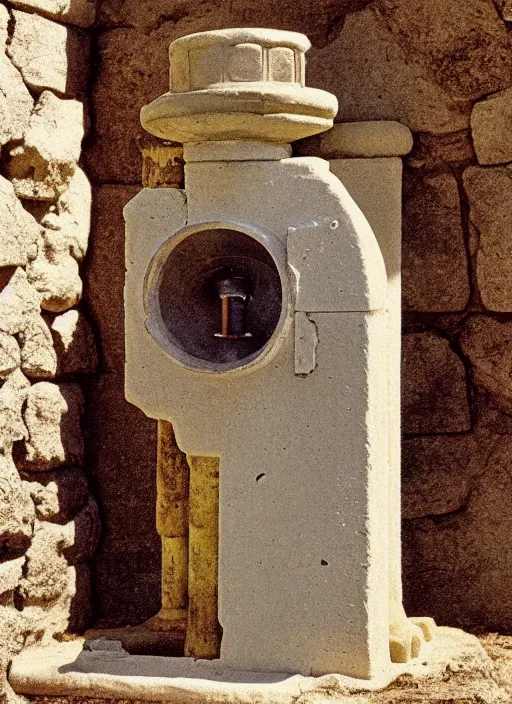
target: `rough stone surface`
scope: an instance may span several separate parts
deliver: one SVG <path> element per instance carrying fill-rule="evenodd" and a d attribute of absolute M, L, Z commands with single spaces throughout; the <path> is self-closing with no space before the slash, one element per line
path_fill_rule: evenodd
<path fill-rule="evenodd" d="M 145 3 L 144 12 L 140 12 L 140 6 L 136 0 L 128 0 L 124 2 L 103 2 L 98 9 L 98 18 L 97 22 L 102 29 L 111 29 L 128 26 L 152 35 L 163 24 L 174 25 L 176 30 L 176 37 L 199 31 L 232 27 L 268 27 L 307 33 L 314 46 L 324 46 L 330 42 L 348 13 L 356 11 L 368 4 L 370 0 L 324 0 L 320 3 L 309 0 L 283 0 L 276 15 L 273 0 L 245 0 L 241 2 L 227 4 L 218 1 L 197 3 L 192 0 L 182 0 L 178 5 L 172 0 L 149 0 Z"/>
<path fill-rule="evenodd" d="M 86 292 L 86 301 L 99 331 L 102 343 L 102 367 L 103 371 L 122 370 L 124 365 L 124 313 L 123 302 L 124 280 L 124 222 L 122 212 L 124 205 L 140 191 L 140 187 L 102 186 L 95 190 L 93 226 L 87 268 L 85 272 Z M 106 271 L 110 272 L 108 278 L 104 276 Z"/>
<path fill-rule="evenodd" d="M 80 156 L 81 143 L 87 128 L 84 105 L 76 100 L 61 99 L 49 91 L 44 90 L 33 110 L 23 144 L 11 149 L 11 159 L 8 165 L 8 175 L 13 184 L 17 195 L 22 198 L 40 200 L 56 200 L 69 185 L 75 171 L 77 162 Z"/>
<path fill-rule="evenodd" d="M 69 245 L 65 238 L 60 231 L 45 230 L 39 239 L 37 256 L 27 265 L 27 276 L 29 281 L 41 295 L 41 307 L 47 311 L 56 312 L 62 312 L 74 306 L 81 298 L 83 286 L 80 276 L 78 263 L 69 253 Z"/>
<path fill-rule="evenodd" d="M 504 20 L 508 21 L 512 21 L 512 0 L 494 0 L 495 5 L 499 9 Z"/>
<path fill-rule="evenodd" d="M 36 244 L 40 231 L 40 227 L 31 215 L 25 211 L 15 194 L 12 184 L 7 180 L 0 176 L 0 266 L 24 266 L 30 257 L 34 257 L 36 252 Z"/>
<path fill-rule="evenodd" d="M 22 577 L 23 568 L 25 561 L 25 557 L 23 556 L 17 558 L 8 560 L 4 562 L 0 563 L 0 596 L 4 596 L 6 592 L 13 592 L 16 588 Z"/>
<path fill-rule="evenodd" d="M 479 460 L 484 470 L 474 482 L 464 510 L 432 518 L 428 517 L 406 521 L 404 531 L 404 568 L 406 591 L 406 610 L 412 615 L 427 612 L 440 624 L 455 621 L 463 627 L 489 631 L 510 630 L 512 622 L 508 596 L 512 587 L 512 556 L 508 546 L 508 537 L 512 529 L 512 481 L 510 470 L 512 451 L 512 435 L 493 436 L 484 448 Z M 466 475 L 459 463 L 458 473 Z"/>
<path fill-rule="evenodd" d="M 0 387 L 0 450 L 6 453 L 6 457 L 10 457 L 10 453 L 13 443 L 19 440 L 26 438 L 27 433 L 22 416 L 22 410 L 27 394 L 27 390 L 30 385 L 28 380 L 18 368 L 9 375 Z"/>
<path fill-rule="evenodd" d="M 14 23 L 14 32 L 8 48 L 8 54 L 14 64 L 20 71 L 26 84 L 31 88 L 38 91 L 49 89 L 64 95 L 74 96 L 84 93 L 87 89 L 89 58 L 89 37 L 80 31 L 52 21 L 36 14 L 13 10 Z"/>
<path fill-rule="evenodd" d="M 476 386 L 490 393 L 496 404 L 507 413 L 512 414 L 512 322 L 501 323 L 489 317 L 477 315 L 467 321 L 460 339 L 461 348 L 471 364 L 471 377 Z"/>
<path fill-rule="evenodd" d="M 88 127 L 84 103 L 56 96 L 80 97 L 88 85 L 88 35 L 40 16 L 47 14 L 65 23 L 90 26 L 94 19 L 94 3 L 89 0 L 16 0 L 12 4 L 29 12 L 13 10 L 0 3 L 0 40 L 5 49 L 0 58 L 0 139 L 4 179 L 0 175 L 0 701 L 4 704 L 23 704 L 5 680 L 10 657 L 28 643 L 47 643 L 71 630 L 85 628 L 91 613 L 90 570 L 88 565 L 99 538 L 99 513 L 80 468 L 84 445 L 79 421 L 83 410 L 83 394 L 76 384 L 30 383 L 35 380 L 53 378 L 57 372 L 62 376 L 93 372 L 97 361 L 92 331 L 80 312 L 71 310 L 68 316 L 42 316 L 41 307 L 57 313 L 74 304 L 82 293 L 77 264 L 85 257 L 90 222 L 91 190 L 87 177 L 77 164 L 81 154 L 81 141 Z M 30 470 L 20 475 L 15 463 Z M 43 92 L 35 106 L 33 97 Z M 51 468 L 72 465 L 55 472 Z"/>
<path fill-rule="evenodd" d="M 407 163 L 414 168 L 419 168 L 425 166 L 428 168 L 464 162 L 470 162 L 475 159 L 473 144 L 469 130 L 463 130 L 457 132 L 440 135 L 434 135 L 427 133 L 420 133 L 416 135 L 415 144 L 413 151 L 407 159 Z"/>
<path fill-rule="evenodd" d="M 51 206 L 49 212 L 45 214 L 41 220 L 41 224 L 48 230 L 58 231 L 60 238 L 64 240 L 69 249 L 69 253 L 78 261 L 82 260 L 86 254 L 89 236 L 91 220 L 91 207 L 92 197 L 91 186 L 85 172 L 77 166 L 67 188 L 60 197 L 55 206 Z"/>
<path fill-rule="evenodd" d="M 2 651 L 0 651 L 0 665 L 2 673 L 5 672 L 9 657 L 16 653 L 20 652 L 24 644 L 24 637 L 26 629 L 25 621 L 22 615 L 11 604 L 3 605 L 0 605 L 0 631 L 2 634 Z M 18 699 L 11 690 L 13 697 L 12 701 L 6 698 L 6 704 L 20 704 L 16 700 Z M 0 680 L 0 695 L 4 693 L 2 684 L 3 674 Z"/>
<path fill-rule="evenodd" d="M 50 332 L 46 323 L 40 316 L 34 316 L 20 333 L 18 337 L 21 347 L 21 369 L 28 376 L 32 378 L 51 378 L 55 375 L 57 362 L 55 351 L 52 345 L 52 340 Z"/>
<path fill-rule="evenodd" d="M 403 432 L 411 434 L 459 432 L 469 430 L 471 425 L 467 393 L 465 369 L 461 360 L 451 348 L 449 342 L 435 333 L 427 332 L 406 334 L 403 338 L 402 349 L 402 392 Z"/>
<path fill-rule="evenodd" d="M 70 565 L 76 565 L 91 560 L 97 548 L 100 535 L 100 524 L 98 507 L 95 501 L 90 497 L 88 502 L 80 512 L 69 523 L 62 527 L 62 533 L 65 539 L 64 550 L 63 551 L 67 560 Z"/>
<path fill-rule="evenodd" d="M 0 332 L 0 378 L 3 378 L 8 375 L 20 366 L 21 361 L 20 348 L 15 338 L 3 332 Z"/>
<path fill-rule="evenodd" d="M 512 198 L 512 168 L 508 167 L 487 168 L 471 167 L 464 171 L 464 185 L 470 205 L 470 220 L 478 235 L 478 248 L 476 260 L 476 275 L 482 301 L 487 309 L 499 312 L 512 312 L 512 210 L 509 206 Z"/>
<path fill-rule="evenodd" d="M 466 504 L 472 490 L 475 478 L 487 470 L 488 458 L 496 441 L 496 437 L 489 433 L 481 432 L 472 434 L 438 435 L 405 439 L 402 445 L 402 518 L 407 519 L 441 516 L 461 510 Z"/>
<path fill-rule="evenodd" d="M 462 4 L 455 0 L 376 0 L 376 6 L 384 21 L 407 54 L 428 67 L 435 77 L 435 81 L 458 100 L 466 98 L 472 100 L 507 87 L 512 81 L 512 66 L 509 37 L 492 4 L 486 0 L 467 0 Z"/>
<path fill-rule="evenodd" d="M 168 61 L 168 45 L 176 35 L 172 23 L 165 23 L 152 33 L 150 43 L 146 33 L 127 29 L 119 29 L 99 35 L 98 41 L 99 57 L 98 76 L 93 88 L 93 99 L 95 106 L 95 141 L 86 152 L 88 172 L 93 181 L 139 184 L 142 164 L 137 139 L 143 132 L 140 122 L 139 114 L 142 106 L 169 89 Z M 205 25 L 204 30 L 218 25 Z"/>
<path fill-rule="evenodd" d="M 62 527 L 48 522 L 41 522 L 37 521 L 35 527 L 31 544 L 26 554 L 27 560 L 25 576 L 20 585 L 20 596 L 22 597 L 24 606 L 40 605 L 46 602 L 50 602 L 58 598 L 67 588 L 68 577 L 67 572 L 68 564 L 62 553 L 62 549 L 65 545 L 62 533 Z"/>
<path fill-rule="evenodd" d="M 33 106 L 33 100 L 22 79 L 20 74 L 2 50 L 0 54 L 0 144 L 3 145 L 12 140 L 18 140 L 22 138 L 27 127 Z"/>
<path fill-rule="evenodd" d="M 32 537 L 34 520 L 34 508 L 28 492 L 23 485 L 9 452 L 0 451 L 0 548 L 2 552 L 18 552 L 26 548 Z"/>
<path fill-rule="evenodd" d="M 464 240 L 459 195 L 456 179 L 450 172 L 424 173 L 420 170 L 407 169 L 404 174 L 404 189 L 402 269 L 403 305 L 405 309 L 428 312 L 446 312 L 463 310 L 468 303 L 469 293 L 468 267 Z"/>
<path fill-rule="evenodd" d="M 94 335 L 90 325 L 84 315 L 79 310 L 70 310 L 54 318 L 51 327 L 51 331 L 57 358 L 57 375 L 60 376 L 81 373 L 93 373 L 97 369 L 98 359 Z"/>
<path fill-rule="evenodd" d="M 70 522 L 88 502 L 90 494 L 86 478 L 82 471 L 75 468 L 69 468 L 41 473 L 25 472 L 22 476 L 25 485 L 29 492 L 34 504 L 37 518 L 42 521 L 50 521 L 61 524 Z"/>
<path fill-rule="evenodd" d="M 96 11 L 94 0 L 12 0 L 11 4 L 22 9 L 34 10 L 38 13 L 63 23 L 70 24 L 85 28 L 90 27 L 94 22 Z"/>
<path fill-rule="evenodd" d="M 22 371 L 29 376 L 37 378 L 45 378 L 52 377 L 56 370 L 56 355 L 53 347 L 51 334 L 47 325 L 40 314 L 40 295 L 28 281 L 24 269 L 18 268 L 8 278 L 8 282 L 0 293 L 0 330 L 10 335 L 16 335 L 20 348 Z"/>
<path fill-rule="evenodd" d="M 476 103 L 472 111 L 471 120 L 472 135 L 478 160 L 481 165 L 503 164 L 512 161 L 512 138 L 511 134 L 512 122 L 512 87 L 499 93 L 492 95 L 485 100 Z"/>
<path fill-rule="evenodd" d="M 315 87 L 327 87 L 338 96 L 340 106 L 337 121 L 382 120 L 398 120 L 413 130 L 441 133 L 463 129 L 468 126 L 470 107 L 467 98 L 459 98 L 436 76 L 432 76 L 426 58 L 420 54 L 415 56 L 415 62 L 410 61 L 411 49 L 407 44 L 407 37 L 402 37 L 398 28 L 393 27 L 393 19 L 386 25 L 376 7 L 372 5 L 361 12 L 350 15 L 346 20 L 341 32 L 332 44 L 310 55 L 308 66 L 308 83 Z M 448 4 L 435 3 L 435 8 L 442 16 L 448 9 Z M 400 7 L 406 4 L 401 2 L 394 5 Z M 362 35 L 366 41 L 361 42 Z"/>
<path fill-rule="evenodd" d="M 65 634 L 80 632 L 84 630 L 91 616 L 90 569 L 86 563 L 65 568 L 59 563 L 65 571 L 65 584 L 60 595 L 51 601 L 35 603 L 24 608 L 23 612 L 27 626 L 26 647 L 33 645 L 50 645 Z"/>
<path fill-rule="evenodd" d="M 27 320 L 39 315 L 40 311 L 40 294 L 28 283 L 25 271 L 21 268 L 18 268 L 13 272 L 8 271 L 6 284 L 0 292 L 0 330 L 11 335 L 17 334 L 27 326 Z"/>
<path fill-rule="evenodd" d="M 80 418 L 83 411 L 83 396 L 78 384 L 62 384 L 58 385 L 47 382 L 38 382 L 28 390 L 26 407 L 23 415 L 28 432 L 28 436 L 24 450 L 18 457 L 18 466 L 35 471 L 50 469 L 65 464 L 81 464 L 83 456 L 83 440 L 80 427 Z"/>

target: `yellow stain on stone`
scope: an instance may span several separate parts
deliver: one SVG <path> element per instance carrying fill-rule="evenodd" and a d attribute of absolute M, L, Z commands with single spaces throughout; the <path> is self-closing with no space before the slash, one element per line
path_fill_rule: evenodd
<path fill-rule="evenodd" d="M 188 624 L 185 645 L 185 655 L 206 659 L 219 658 L 221 634 L 221 630 L 218 620 L 218 518 L 219 496 L 219 458 L 209 457 L 187 456 L 190 469 L 189 527 L 189 601 Z"/>

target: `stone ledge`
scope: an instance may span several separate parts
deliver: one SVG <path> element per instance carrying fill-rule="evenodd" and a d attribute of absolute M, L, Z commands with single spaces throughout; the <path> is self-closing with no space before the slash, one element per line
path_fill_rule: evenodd
<path fill-rule="evenodd" d="M 420 657 L 406 665 L 393 666 L 394 681 L 386 687 L 385 680 L 369 682 L 336 675 L 328 675 L 318 678 L 276 673 L 239 672 L 223 668 L 215 661 L 128 655 L 118 648 L 111 651 L 82 651 L 83 639 L 48 648 L 27 650 L 13 660 L 9 681 L 17 693 L 27 695 L 37 704 L 74 704 L 93 699 L 95 704 L 111 700 L 156 702 L 163 701 L 173 704 L 226 704 L 324 704 L 327 700 L 333 704 L 372 704 L 390 702 L 410 704 L 422 702 L 441 703 L 455 700 L 469 704 L 508 704 L 511 694 L 491 659 L 486 653 L 477 638 L 456 629 L 438 628 L 433 642 L 426 645 Z"/>
<path fill-rule="evenodd" d="M 339 158 L 368 158 L 405 156 L 411 151 L 413 144 L 412 134 L 408 127 L 396 121 L 372 121 L 370 122 L 359 122 L 337 123 L 328 132 L 299 141 L 294 145 L 296 152 L 300 155 L 309 155 L 318 156 L 326 159 Z"/>

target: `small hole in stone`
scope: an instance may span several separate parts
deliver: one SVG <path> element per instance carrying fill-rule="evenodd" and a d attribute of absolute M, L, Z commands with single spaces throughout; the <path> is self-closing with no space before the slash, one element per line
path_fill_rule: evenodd
<path fill-rule="evenodd" d="M 333 220 L 330 224 L 330 228 L 333 230 L 337 229 L 339 225 L 338 221 L 337 220 Z"/>
<path fill-rule="evenodd" d="M 259 482 L 265 478 L 266 477 L 265 473 L 261 473 L 256 477 L 256 481 Z"/>
<path fill-rule="evenodd" d="M 324 566 L 328 566 L 328 562 L 326 560 L 322 559 L 321 560 L 321 565 Z"/>

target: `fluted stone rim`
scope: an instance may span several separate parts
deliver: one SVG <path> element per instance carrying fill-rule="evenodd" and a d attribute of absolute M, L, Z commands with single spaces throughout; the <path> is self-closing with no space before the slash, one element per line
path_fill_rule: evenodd
<path fill-rule="evenodd" d="M 281 46 L 305 52 L 311 48 L 311 43 L 306 36 L 300 33 L 291 31 L 260 28 L 229 28 L 231 29 L 216 30 L 193 33 L 177 39 L 172 42 L 169 47 L 169 57 L 171 61 L 177 52 L 186 51 L 221 43 L 232 45 L 243 43 L 254 43 L 269 47 Z"/>

